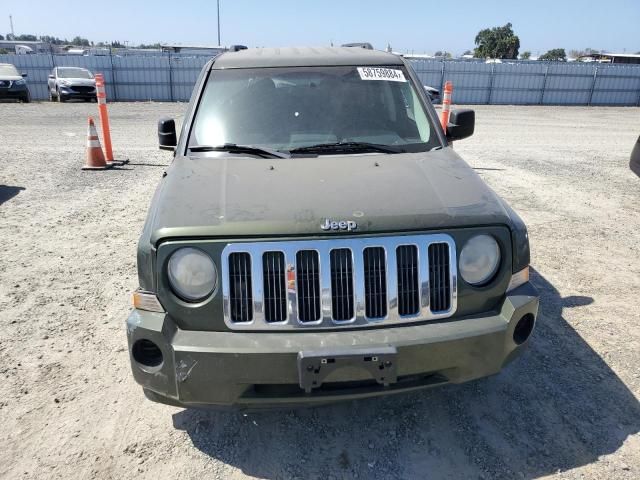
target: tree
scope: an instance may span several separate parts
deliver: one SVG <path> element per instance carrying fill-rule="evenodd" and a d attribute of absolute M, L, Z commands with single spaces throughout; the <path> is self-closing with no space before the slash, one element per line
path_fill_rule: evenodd
<path fill-rule="evenodd" d="M 517 58 L 520 45 L 519 37 L 513 33 L 511 22 L 501 27 L 497 27 L 481 30 L 477 35 L 475 39 L 475 43 L 477 47 L 474 52 L 474 56 L 478 58 L 488 58 L 515 59 Z"/>
<path fill-rule="evenodd" d="M 27 34 L 23 34 L 21 35 L 15 36 L 15 40 L 20 41 L 37 41 L 37 37 L 35 35 Z"/>
<path fill-rule="evenodd" d="M 538 60 L 547 61 L 566 61 L 566 54 L 564 48 L 557 48 L 548 51 L 544 54 L 539 57 Z"/>
<path fill-rule="evenodd" d="M 60 45 L 64 44 L 69 43 L 66 39 L 64 40 L 61 39 L 57 37 L 46 35 L 39 37 L 40 41 L 51 44 L 56 45 Z"/>
<path fill-rule="evenodd" d="M 90 46 L 90 43 L 88 39 L 77 36 L 70 40 L 72 44 L 76 46 Z"/>
<path fill-rule="evenodd" d="M 529 60 L 531 56 L 531 52 L 529 51 L 524 51 L 520 56 L 521 59 L 524 60 Z"/>
<path fill-rule="evenodd" d="M 472 55 L 473 53 L 473 52 L 469 50 L 465 50 L 467 51 L 464 51 L 462 55 L 464 56 L 468 55 Z"/>
<path fill-rule="evenodd" d="M 434 55 L 435 57 L 439 57 L 443 56 L 443 52 L 441 51 L 436 51 Z"/>
<path fill-rule="evenodd" d="M 0 41 L 5 40 L 4 36 L 0 34 Z"/>

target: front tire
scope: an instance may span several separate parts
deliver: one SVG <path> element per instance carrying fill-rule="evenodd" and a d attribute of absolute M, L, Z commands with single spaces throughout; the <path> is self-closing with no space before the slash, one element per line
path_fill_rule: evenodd
<path fill-rule="evenodd" d="M 28 92 L 27 95 L 22 98 L 22 102 L 25 103 L 30 103 L 31 101 L 30 95 Z"/>
<path fill-rule="evenodd" d="M 58 103 L 64 103 L 65 101 L 65 100 L 59 90 L 57 92 L 57 99 Z"/>

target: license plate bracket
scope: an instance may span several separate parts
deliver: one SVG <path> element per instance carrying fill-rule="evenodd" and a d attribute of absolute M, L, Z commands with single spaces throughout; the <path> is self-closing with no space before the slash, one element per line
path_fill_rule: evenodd
<path fill-rule="evenodd" d="M 395 347 L 389 347 L 368 348 L 360 349 L 354 348 L 331 350 L 302 351 L 298 353 L 299 386 L 308 393 L 321 386 L 327 376 L 334 371 L 347 366 L 360 368 L 368 371 L 376 382 L 385 386 L 389 386 L 397 381 L 397 372 L 396 365 L 397 351 Z"/>

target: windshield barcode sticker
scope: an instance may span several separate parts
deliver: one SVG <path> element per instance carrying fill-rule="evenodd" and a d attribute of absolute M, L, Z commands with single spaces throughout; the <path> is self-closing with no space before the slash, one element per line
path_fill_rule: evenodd
<path fill-rule="evenodd" d="M 400 70 L 386 68 L 372 67 L 357 67 L 358 72 L 362 80 L 380 80 L 387 81 L 406 82 L 403 72 Z"/>

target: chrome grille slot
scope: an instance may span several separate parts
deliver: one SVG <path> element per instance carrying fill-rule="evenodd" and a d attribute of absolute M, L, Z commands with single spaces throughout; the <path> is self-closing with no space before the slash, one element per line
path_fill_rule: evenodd
<path fill-rule="evenodd" d="M 419 312 L 420 306 L 420 302 L 418 278 L 418 250 L 416 246 L 412 245 L 402 245 L 396 248 L 398 287 L 398 312 L 400 316 L 415 315 Z"/>
<path fill-rule="evenodd" d="M 297 292 L 298 310 L 298 318 L 300 322 L 315 322 L 321 319 L 320 273 L 318 252 L 314 250 L 302 250 L 297 252 L 296 259 Z"/>
<path fill-rule="evenodd" d="M 331 274 L 331 286 L 332 316 L 333 320 L 340 321 L 348 321 L 354 317 L 354 300 L 353 277 L 353 268 L 352 253 L 350 249 L 343 248 L 341 249 L 334 249 L 330 251 Z"/>
<path fill-rule="evenodd" d="M 434 243 L 429 246 L 429 266 L 430 288 L 430 306 L 431 312 L 435 313 L 447 311 L 451 308 L 451 289 L 450 274 L 449 251 L 449 245 L 445 243 Z"/>
<path fill-rule="evenodd" d="M 264 305 L 264 316 L 266 322 L 281 322 L 287 320 L 286 281 L 284 253 L 276 251 L 264 252 L 262 259 L 263 273 Z"/>
<path fill-rule="evenodd" d="M 228 243 L 222 251 L 221 267 L 223 311 L 226 325 L 233 330 L 251 330 L 270 331 L 300 329 L 328 329 L 362 327 L 373 324 L 394 325 L 449 317 L 455 314 L 457 305 L 457 269 L 456 248 L 452 236 L 437 233 L 416 235 L 335 237 L 319 240 L 255 241 Z"/>
<path fill-rule="evenodd" d="M 251 263 L 251 258 L 249 253 L 243 252 L 237 252 L 229 255 L 230 308 L 230 317 L 233 322 L 250 322 L 253 318 L 252 276 Z"/>
<path fill-rule="evenodd" d="M 363 250 L 364 268 L 365 312 L 367 318 L 374 319 L 383 318 L 387 316 L 387 293 L 386 270 L 386 257 L 384 248 L 380 247 L 370 247 Z"/>

